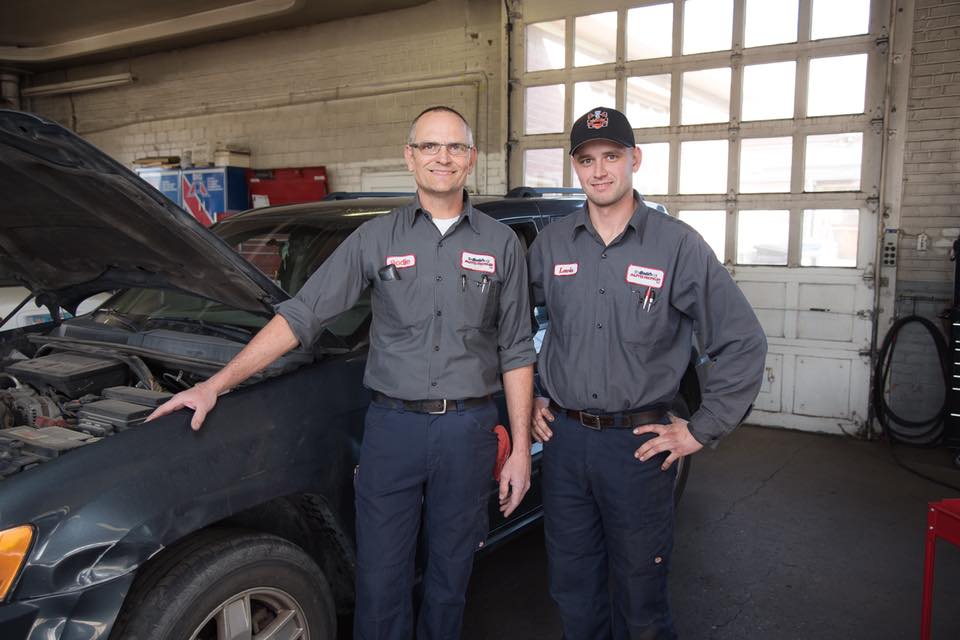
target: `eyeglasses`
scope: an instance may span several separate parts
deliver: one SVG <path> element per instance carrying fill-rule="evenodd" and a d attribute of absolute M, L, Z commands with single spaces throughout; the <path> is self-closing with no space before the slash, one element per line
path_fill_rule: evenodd
<path fill-rule="evenodd" d="M 428 141 L 417 143 L 408 143 L 408 146 L 414 149 L 418 149 L 423 154 L 429 156 L 437 155 L 442 147 L 446 147 L 448 153 L 452 156 L 464 156 L 469 150 L 473 148 L 472 145 L 457 142 L 451 143 L 441 143 Z"/>

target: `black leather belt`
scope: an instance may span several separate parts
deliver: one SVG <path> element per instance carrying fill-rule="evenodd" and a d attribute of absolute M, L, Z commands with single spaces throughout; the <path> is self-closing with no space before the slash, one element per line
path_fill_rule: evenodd
<path fill-rule="evenodd" d="M 392 408 L 433 415 L 443 415 L 449 410 L 474 408 L 483 406 L 491 402 L 490 396 L 455 400 L 451 399 L 440 399 L 406 400 L 391 397 L 377 391 L 373 391 L 373 402 L 386 405 Z"/>
<path fill-rule="evenodd" d="M 630 428 L 641 425 L 659 423 L 666 414 L 666 409 L 659 409 L 629 412 L 607 413 L 592 413 L 584 411 L 563 408 L 551 401 L 550 408 L 554 413 L 564 413 L 569 417 L 580 422 L 585 427 L 596 430 L 601 430 L 605 428 Z"/>

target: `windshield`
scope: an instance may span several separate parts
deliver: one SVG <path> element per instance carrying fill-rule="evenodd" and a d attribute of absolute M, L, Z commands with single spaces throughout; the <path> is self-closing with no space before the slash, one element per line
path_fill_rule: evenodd
<path fill-rule="evenodd" d="M 310 276 L 367 216 L 319 215 L 290 213 L 243 217 L 227 221 L 213 228 L 215 232 L 240 254 L 292 296 L 296 294 Z M 195 321 L 215 325 L 230 325 L 255 330 L 260 328 L 271 318 L 234 308 L 196 296 L 176 291 L 157 289 L 131 289 L 121 292 L 102 307 L 138 322 L 167 320 L 181 322 Z M 327 326 L 328 331 L 350 345 L 366 337 L 366 327 L 370 311 L 370 296 L 368 290 L 353 308 L 340 315 Z"/>

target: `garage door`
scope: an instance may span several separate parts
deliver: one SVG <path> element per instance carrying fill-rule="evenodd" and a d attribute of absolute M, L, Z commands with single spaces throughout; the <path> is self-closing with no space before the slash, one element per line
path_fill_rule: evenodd
<path fill-rule="evenodd" d="M 873 264 L 876 254 L 887 40 L 885 26 L 890 8 L 887 0 L 686 0 L 628 3 L 531 0 L 513 3 L 511 53 L 511 186 L 578 187 L 569 163 L 566 131 L 576 117 L 595 105 L 614 105 L 628 115 L 644 154 L 636 188 L 700 231 L 746 293 L 765 329 L 770 345 L 764 381 L 751 422 L 821 431 L 856 430 L 866 422 L 869 384 L 869 351 L 873 312 Z"/>

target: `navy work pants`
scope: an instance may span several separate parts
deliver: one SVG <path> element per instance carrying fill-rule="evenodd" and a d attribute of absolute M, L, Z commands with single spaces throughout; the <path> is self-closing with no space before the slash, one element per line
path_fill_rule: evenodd
<path fill-rule="evenodd" d="M 460 636 L 466 591 L 476 551 L 488 532 L 487 501 L 497 449 L 497 438 L 492 430 L 498 420 L 497 408 L 492 402 L 485 406 L 465 409 L 451 406 L 445 415 L 422 414 L 372 403 L 368 410 L 356 478 L 356 521 L 357 555 L 354 636 L 356 640 L 410 640 L 414 626 L 412 597 L 418 536 L 422 513 L 427 550 L 423 581 L 423 598 L 416 626 L 417 640 L 457 640 Z"/>
<path fill-rule="evenodd" d="M 542 462 L 543 503 L 550 592 L 560 611 L 564 640 L 671 640 L 676 638 L 669 609 L 667 583 L 674 524 L 673 493 L 676 463 L 667 472 L 659 469 L 667 454 L 663 453 L 640 463 L 633 454 L 651 435 L 635 436 L 630 428 L 591 430 L 559 411 L 551 427 L 554 435 L 544 446 Z"/>

